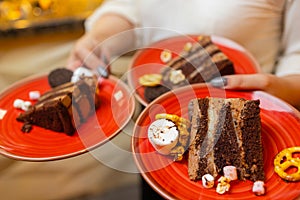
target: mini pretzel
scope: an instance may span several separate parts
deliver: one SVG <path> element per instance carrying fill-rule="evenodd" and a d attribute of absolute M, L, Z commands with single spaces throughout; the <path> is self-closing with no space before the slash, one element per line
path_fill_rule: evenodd
<path fill-rule="evenodd" d="M 287 148 L 278 153 L 274 160 L 275 172 L 282 178 L 288 181 L 299 181 L 300 179 L 300 158 L 296 157 L 293 157 L 293 153 L 300 153 L 300 147 L 290 147 L 292 148 Z M 297 168 L 297 171 L 295 173 L 291 173 L 291 174 L 285 172 L 289 167 L 293 167 Z"/>

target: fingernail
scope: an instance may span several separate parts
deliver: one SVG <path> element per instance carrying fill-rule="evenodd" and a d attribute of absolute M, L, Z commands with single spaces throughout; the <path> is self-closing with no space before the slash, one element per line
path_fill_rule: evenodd
<path fill-rule="evenodd" d="M 107 69 L 104 68 L 100 66 L 98 68 L 97 66 L 97 71 L 99 74 L 100 75 L 105 78 L 109 77 L 108 76 L 108 72 Z"/>
<path fill-rule="evenodd" d="M 213 79 L 209 82 L 213 87 L 223 87 L 227 85 L 228 81 L 226 77 L 217 77 Z"/>
<path fill-rule="evenodd" d="M 109 62 L 108 58 L 104 55 L 102 53 L 101 56 L 101 60 L 107 65 Z"/>

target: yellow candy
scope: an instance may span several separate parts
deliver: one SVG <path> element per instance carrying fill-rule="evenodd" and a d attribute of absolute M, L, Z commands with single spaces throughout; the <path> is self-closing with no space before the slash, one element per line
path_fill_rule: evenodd
<path fill-rule="evenodd" d="M 187 126 L 187 128 L 189 127 L 190 123 L 187 119 L 180 117 L 176 115 L 169 114 L 163 113 L 159 114 L 158 114 L 154 117 L 157 119 L 167 119 L 172 121 L 178 125 L 183 124 Z"/>
<path fill-rule="evenodd" d="M 165 50 L 162 51 L 160 55 L 160 58 L 163 63 L 165 63 L 169 62 L 172 58 L 172 54 L 170 50 L 165 49 Z"/>
<path fill-rule="evenodd" d="M 184 51 L 188 52 L 192 49 L 192 45 L 193 46 L 191 42 L 187 42 L 184 46 Z"/>
<path fill-rule="evenodd" d="M 300 147 L 291 147 L 283 150 L 279 153 L 276 156 L 274 160 L 274 168 L 275 172 L 282 178 L 288 181 L 299 181 L 300 179 L 300 158 L 296 157 L 293 157 L 293 154 L 296 153 L 300 153 Z M 297 168 L 297 171 L 293 173 L 287 173 L 286 170 L 292 167 L 293 168 Z"/>
<path fill-rule="evenodd" d="M 148 74 L 141 76 L 139 79 L 139 83 L 143 86 L 156 86 L 160 84 L 162 79 L 162 75 L 160 74 Z"/>
<path fill-rule="evenodd" d="M 230 187 L 230 179 L 223 176 L 221 176 L 218 181 L 217 188 L 216 187 L 216 192 L 219 194 L 223 194 L 228 191 L 229 191 Z"/>

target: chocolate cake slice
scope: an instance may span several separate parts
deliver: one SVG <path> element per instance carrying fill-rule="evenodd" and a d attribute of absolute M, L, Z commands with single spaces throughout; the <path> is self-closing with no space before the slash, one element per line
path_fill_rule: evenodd
<path fill-rule="evenodd" d="M 162 85 L 170 90 L 190 84 L 207 82 L 216 77 L 235 73 L 233 64 L 230 60 L 220 49 L 217 45 L 213 43 L 210 36 L 200 36 L 196 42 L 192 44 L 191 49 L 187 50 L 183 50 L 180 55 L 174 58 L 167 63 L 165 68 L 161 71 L 162 77 Z M 153 90 L 147 89 L 146 90 L 144 95 L 146 99 L 154 99 L 166 92 L 167 91 L 161 90 L 154 93 L 153 94 Z"/>
<path fill-rule="evenodd" d="M 88 117 L 92 114 L 99 105 L 99 101 L 97 85 L 97 79 L 94 77 L 81 77 L 83 78 L 75 83 L 69 82 L 56 87 L 47 92 L 42 95 L 39 99 L 29 110 L 25 112 L 20 114 L 17 118 L 18 121 L 24 122 L 24 126 L 35 125 L 58 132 L 63 132 L 68 135 L 72 135 L 79 126 L 86 121 Z M 26 129 L 22 128 L 22 130 L 28 130 Z"/>
<path fill-rule="evenodd" d="M 188 51 L 183 51 L 180 56 L 176 57 L 168 63 L 166 68 L 162 71 L 163 79 L 163 84 L 170 88 L 176 88 L 182 86 L 182 85 L 206 82 L 218 76 L 223 75 L 234 74 L 234 69 L 233 64 L 223 52 L 219 48 L 216 44 L 213 43 L 210 36 L 200 36 L 198 42 L 193 44 L 192 48 Z M 185 78 L 185 79 L 178 83 L 171 80 L 171 77 L 175 70 L 181 70 Z"/>
<path fill-rule="evenodd" d="M 144 94 L 145 98 L 145 99 L 147 102 L 151 102 L 159 96 L 169 91 L 170 91 L 170 89 L 162 85 L 158 85 L 158 86 L 149 87 L 145 87 L 145 92 L 144 90 L 145 96 Z"/>
<path fill-rule="evenodd" d="M 194 99 L 190 102 L 189 109 L 192 124 L 191 129 L 191 136 L 188 159 L 188 172 L 190 179 L 195 181 L 200 179 L 204 175 L 208 173 L 215 177 L 221 174 L 223 167 L 231 165 L 237 167 L 238 175 L 240 180 L 252 180 L 250 181 L 264 180 L 263 149 L 261 139 L 261 126 L 260 117 L 259 100 L 247 100 L 240 98 L 231 98 L 227 99 L 219 98 L 203 98 L 199 99 Z"/>

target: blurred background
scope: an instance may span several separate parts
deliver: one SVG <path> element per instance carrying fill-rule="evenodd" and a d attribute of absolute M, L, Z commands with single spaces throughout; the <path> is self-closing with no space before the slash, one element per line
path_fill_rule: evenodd
<path fill-rule="evenodd" d="M 13 83 L 31 75 L 48 72 L 53 69 L 65 66 L 67 60 L 71 50 L 76 40 L 84 34 L 84 21 L 96 8 L 102 4 L 102 0 L 0 0 L 0 91 L 6 90 Z M 20 199 L 24 200 L 39 199 L 58 199 L 87 200 L 96 199 L 118 199 L 122 198 L 129 199 L 139 199 L 140 192 L 139 190 L 140 178 L 138 174 L 132 174 L 118 171 L 103 165 L 91 155 L 88 153 L 73 158 L 51 162 L 34 163 L 30 162 L 16 161 L 0 155 L 0 191 L 1 195 L 0 199 Z M 125 56 L 115 61 L 111 67 L 112 73 L 116 76 L 121 76 L 125 69 L 126 70 L 131 58 Z M 124 134 L 120 134 L 111 141 L 118 144 L 128 151 L 130 151 L 130 137 Z M 110 149 L 103 146 L 109 153 Z M 123 159 L 118 162 L 125 162 Z"/>
<path fill-rule="evenodd" d="M 74 43 L 84 32 L 83 24 L 85 19 L 99 6 L 101 6 L 103 0 L 66 0 L 62 1 L 56 0 L 0 0 L 0 90 L 2 90 L 13 82 L 35 73 L 47 71 L 65 65 L 69 53 Z"/>
<path fill-rule="evenodd" d="M 91 14 L 95 8 L 99 6 L 102 2 L 102 0 L 66 0 L 62 1 L 56 0 L 0 0 L 0 30 L 5 33 L 6 32 L 36 27 L 45 27 L 55 25 L 70 23 L 79 22 L 83 20 Z"/>

